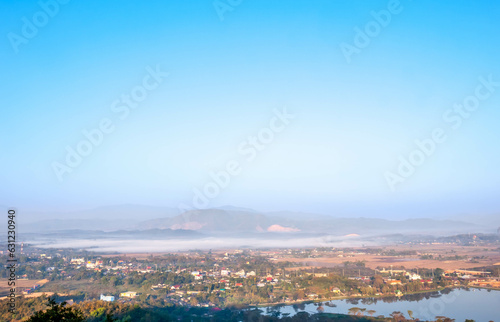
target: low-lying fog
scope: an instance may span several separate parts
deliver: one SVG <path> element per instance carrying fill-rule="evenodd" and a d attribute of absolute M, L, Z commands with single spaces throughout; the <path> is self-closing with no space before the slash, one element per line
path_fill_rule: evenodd
<path fill-rule="evenodd" d="M 37 240 L 29 243 L 33 246 L 45 248 L 72 248 L 89 250 L 101 252 L 113 252 L 130 253 L 180 251 L 186 250 L 201 249 L 206 250 L 210 249 L 241 248 L 277 248 L 318 247 L 322 246 L 335 247 L 368 246 L 375 245 L 375 241 L 368 241 L 357 238 L 342 238 L 330 236 L 282 239 L 252 238 L 228 238 L 210 237 L 193 240 L 179 239 L 158 240 L 130 239 L 70 239 L 48 240 Z"/>

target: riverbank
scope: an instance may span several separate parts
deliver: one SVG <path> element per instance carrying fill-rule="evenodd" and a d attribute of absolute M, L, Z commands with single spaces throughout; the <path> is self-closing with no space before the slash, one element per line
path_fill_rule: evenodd
<path fill-rule="evenodd" d="M 469 286 L 467 287 L 478 289 L 484 289 L 489 290 L 500 291 L 500 288 L 489 287 L 483 286 Z"/>
<path fill-rule="evenodd" d="M 464 286 L 449 286 L 428 290 L 424 290 L 412 292 L 402 293 L 402 295 L 389 294 L 373 295 L 351 296 L 340 296 L 323 299 L 305 300 L 282 302 L 263 303 L 255 304 L 248 304 L 247 308 L 256 308 L 276 306 L 285 305 L 293 305 L 308 304 L 333 301 L 338 300 L 354 299 L 375 298 L 401 297 L 407 295 L 421 294 L 426 293 L 437 292 L 441 291 L 445 289 L 452 289 L 466 287 Z"/>

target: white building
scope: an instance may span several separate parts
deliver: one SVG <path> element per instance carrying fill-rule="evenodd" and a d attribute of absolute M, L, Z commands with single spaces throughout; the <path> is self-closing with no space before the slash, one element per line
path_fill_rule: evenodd
<path fill-rule="evenodd" d="M 413 274 L 408 273 L 410 274 L 407 274 L 407 275 L 409 279 L 409 280 L 413 281 L 414 280 L 420 280 L 421 278 L 421 276 L 417 274 L 413 273 Z"/>
<path fill-rule="evenodd" d="M 115 298 L 114 296 L 106 296 L 102 294 L 100 294 L 100 300 L 111 302 L 112 302 L 116 299 Z"/>
<path fill-rule="evenodd" d="M 71 258 L 70 264 L 73 264 L 80 265 L 85 263 L 85 259 L 83 258 L 73 258 L 72 260 Z"/>

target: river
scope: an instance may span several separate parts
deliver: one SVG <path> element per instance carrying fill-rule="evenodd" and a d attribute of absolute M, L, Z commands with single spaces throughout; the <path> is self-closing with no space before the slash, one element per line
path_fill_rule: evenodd
<path fill-rule="evenodd" d="M 313 314 L 322 311 L 325 313 L 337 313 L 348 314 L 350 308 L 357 307 L 365 310 L 364 314 L 367 315 L 369 310 L 375 310 L 374 316 L 383 315 L 387 317 L 395 311 L 400 311 L 407 318 L 409 318 L 408 310 L 413 311 L 413 317 L 422 321 L 431 320 L 435 320 L 437 316 L 445 316 L 450 318 L 454 318 L 457 322 L 467 319 L 472 319 L 478 322 L 487 321 L 495 321 L 500 322 L 500 291 L 482 289 L 466 288 L 459 289 L 447 289 L 440 291 L 407 295 L 400 297 L 367 298 L 357 299 L 331 300 L 327 302 L 277 306 L 264 308 L 265 314 L 281 316 L 286 315 L 292 316 L 299 312 L 304 311 Z"/>

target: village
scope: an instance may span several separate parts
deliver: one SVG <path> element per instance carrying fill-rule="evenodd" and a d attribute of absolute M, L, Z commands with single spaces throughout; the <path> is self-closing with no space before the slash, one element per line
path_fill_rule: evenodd
<path fill-rule="evenodd" d="M 32 247 L 25 247 L 18 270 L 18 280 L 17 295 L 29 297 L 56 294 L 66 296 L 69 302 L 96 299 L 109 302 L 144 302 L 160 298 L 171 304 L 193 307 L 206 307 L 245 306 L 327 300 L 341 298 L 398 296 L 453 287 L 500 288 L 500 263 L 488 264 L 497 259 L 499 249 L 480 246 L 483 253 L 471 248 L 471 255 L 465 255 L 447 246 L 450 256 L 438 251 L 444 245 L 432 245 L 434 250 L 413 250 L 397 245 L 393 247 L 336 248 L 282 249 L 255 249 L 216 251 L 196 251 L 160 254 L 97 254 L 85 251 L 39 249 Z M 425 267 L 416 263 L 429 263 L 432 256 L 432 263 Z M 4 297 L 7 290 L 2 289 L 0 295 Z M 414 263 L 409 267 L 398 263 Z M 457 268 L 450 268 L 451 261 Z"/>

